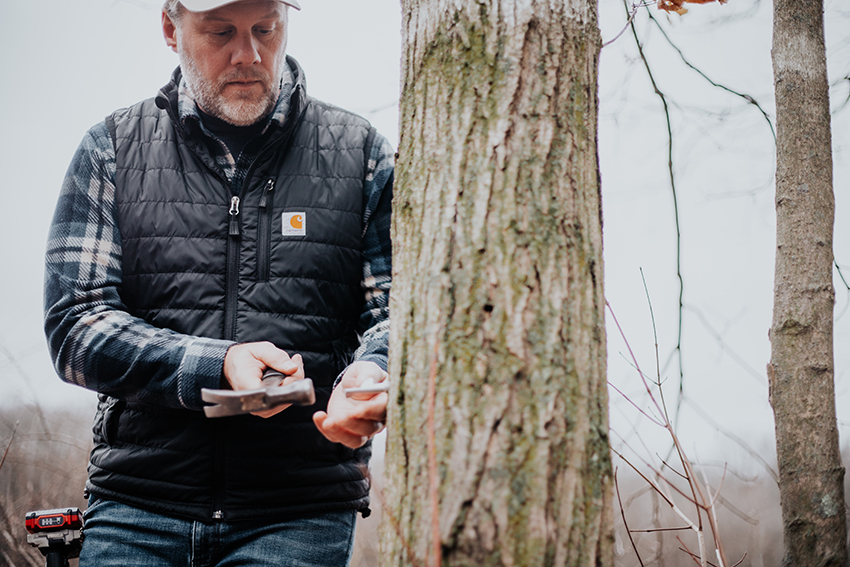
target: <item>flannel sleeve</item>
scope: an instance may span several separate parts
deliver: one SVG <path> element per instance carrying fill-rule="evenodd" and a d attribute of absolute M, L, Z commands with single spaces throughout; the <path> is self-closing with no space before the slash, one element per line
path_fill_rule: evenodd
<path fill-rule="evenodd" d="M 224 356 L 232 342 L 189 336 L 155 327 L 128 313 L 119 293 L 122 282 L 122 255 L 121 240 L 115 217 L 115 154 L 106 124 L 101 122 L 86 134 L 70 164 L 58 200 L 48 238 L 45 263 L 45 332 L 56 371 L 64 381 L 121 399 L 172 408 L 200 409 L 203 405 L 200 396 L 201 387 L 220 387 Z"/>
<path fill-rule="evenodd" d="M 394 166 L 394 150 L 384 137 L 377 135 L 372 147 L 364 191 L 363 273 L 362 285 L 365 295 L 364 307 L 360 318 L 358 331 L 361 335 L 361 345 L 355 353 L 355 360 L 375 361 L 382 369 L 387 370 L 390 316 L 389 311 L 389 297 L 391 285 L 392 255 L 390 232 L 392 193 Z"/>

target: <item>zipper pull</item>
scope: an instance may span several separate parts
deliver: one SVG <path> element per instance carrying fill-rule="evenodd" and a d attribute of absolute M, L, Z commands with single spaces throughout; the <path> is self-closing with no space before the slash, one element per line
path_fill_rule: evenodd
<path fill-rule="evenodd" d="M 238 196 L 233 196 L 231 200 L 231 204 L 229 212 L 230 216 L 229 229 L 229 236 L 239 236 L 240 234 L 238 219 L 239 211 L 239 206 L 240 200 Z"/>
<path fill-rule="evenodd" d="M 266 208 L 268 199 L 268 196 L 274 189 L 275 184 L 274 179 L 269 178 L 267 182 L 259 204 L 259 208 Z"/>

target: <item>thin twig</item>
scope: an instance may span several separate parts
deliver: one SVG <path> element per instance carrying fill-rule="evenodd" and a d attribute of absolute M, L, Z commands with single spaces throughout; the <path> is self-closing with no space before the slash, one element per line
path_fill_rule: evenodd
<path fill-rule="evenodd" d="M 640 267 L 639 270 L 641 275 L 642 281 L 647 299 L 653 331 L 654 344 L 655 350 L 657 381 L 656 383 L 660 391 L 661 385 L 661 373 L 659 355 L 659 348 L 656 324 L 656 321 L 654 316 L 654 312 L 646 281 L 642 267 Z"/>
<path fill-rule="evenodd" d="M 675 504 L 662 492 L 658 488 L 655 483 L 648 478 L 639 470 L 627 459 L 619 452 L 612 448 L 611 450 L 618 456 L 628 465 L 651 487 L 660 495 L 661 495 L 670 507 L 675 507 Z"/>
<path fill-rule="evenodd" d="M 681 473 L 663 459 L 660 459 L 663 465 L 680 477 L 685 480 L 687 480 L 687 476 L 683 473 Z M 656 456 L 658 456 L 657 453 Z"/>
<path fill-rule="evenodd" d="M 623 330 L 610 304 L 606 301 L 606 306 L 613 319 L 622 339 L 625 344 L 634 365 L 643 383 L 645 389 L 649 395 L 650 399 L 654 404 L 660 415 L 666 415 L 653 395 L 644 374 L 640 369 L 640 367 Z"/>
<path fill-rule="evenodd" d="M 724 428 L 718 423 L 705 411 L 690 398 L 688 402 L 689 407 L 694 410 L 696 414 L 703 418 L 707 422 L 716 428 L 719 432 L 733 441 L 737 444 L 755 459 L 759 461 L 778 485 L 779 479 L 778 474 L 767 461 L 762 457 L 742 439 Z"/>
<path fill-rule="evenodd" d="M 842 103 L 831 112 L 832 115 L 835 115 L 846 107 L 847 107 L 850 102 L 850 90 L 848 90 L 848 93 Z M 836 80 L 830 87 L 834 87 L 843 82 L 846 81 L 850 82 L 850 73 L 840 79 Z"/>
<path fill-rule="evenodd" d="M 672 126 L 667 99 L 663 92 L 659 89 L 644 52 L 633 21 L 629 24 L 641 59 L 646 70 L 654 91 L 661 99 L 666 119 L 668 142 L 668 167 L 673 204 L 676 233 L 676 269 L 679 282 L 679 300 L 678 323 L 677 344 L 674 350 L 678 355 L 679 377 L 679 390 L 676 409 L 676 420 L 678 423 L 681 405 L 684 395 L 683 385 L 684 381 L 684 376 L 682 356 L 683 299 L 684 291 L 684 286 L 681 268 L 681 230 L 680 226 L 677 193 L 673 168 L 673 141 Z M 624 6 L 628 10 L 627 6 L 624 0 Z"/>
<path fill-rule="evenodd" d="M 38 401 L 39 399 L 38 394 L 33 384 L 35 383 L 30 377 L 12 352 L 0 343 L 0 352 L 6 357 L 30 390 L 32 394 L 31 401 L 35 412 L 39 419 L 40 424 L 45 434 L 50 435 L 51 432 L 48 426 L 46 418 L 41 406 Z"/>
<path fill-rule="evenodd" d="M 626 23 L 620 32 L 615 37 L 608 41 L 603 43 L 601 47 L 605 47 L 611 44 L 621 37 L 626 31 L 633 20 L 639 8 L 645 6 L 647 7 L 658 2 L 654 1 L 637 1 L 633 3 Z"/>
<path fill-rule="evenodd" d="M 15 434 L 19 424 L 19 421 L 17 421 L 14 427 L 10 437 L 9 441 L 1 459 L 0 460 L 0 468 L 1 470 L 6 458 L 15 436 Z"/>
<path fill-rule="evenodd" d="M 701 565 L 702 558 L 701 558 L 696 554 L 691 551 L 681 539 L 677 535 L 677 539 L 679 542 L 681 547 L 679 549 L 687 554 L 699 565 Z M 718 567 L 709 561 L 704 562 L 712 567 Z"/>
<path fill-rule="evenodd" d="M 728 564 L 719 534 L 719 526 L 717 518 L 716 507 L 714 506 L 716 499 L 711 493 L 711 488 L 708 482 L 707 476 L 703 468 L 702 472 L 706 489 L 711 500 L 708 510 L 710 526 L 711 526 L 714 538 L 716 555 L 722 566 L 726 567 Z M 725 469 L 718 489 L 718 494 L 725 479 Z"/>
<path fill-rule="evenodd" d="M 637 557 L 641 567 L 644 567 L 644 565 L 634 541 L 631 534 L 633 532 L 629 529 L 624 510 L 620 494 L 618 482 L 617 477 L 617 471 L 615 468 L 614 476 L 614 480 L 615 488 L 617 496 L 621 511 L 623 522 L 630 541 Z"/>
<path fill-rule="evenodd" d="M 703 326 L 714 338 L 723 351 L 728 354 L 733 361 L 735 362 L 761 385 L 767 387 L 767 381 L 765 377 L 749 365 L 742 356 L 738 355 L 735 351 L 726 345 L 721 335 L 709 322 L 701 310 L 688 304 L 685 309 L 693 313 L 699 319 Z"/>
<path fill-rule="evenodd" d="M 668 43 L 679 55 L 684 64 L 696 72 L 714 87 L 719 88 L 743 99 L 748 103 L 754 105 L 761 113 L 767 122 L 772 134 L 775 144 L 776 140 L 776 135 L 773 124 L 768 114 L 752 96 L 748 94 L 738 92 L 722 84 L 715 82 L 710 78 L 700 69 L 688 61 L 681 49 L 673 42 L 664 29 L 653 15 L 649 12 L 649 16 L 652 21 L 661 32 L 663 36 Z"/>
<path fill-rule="evenodd" d="M 837 262 L 833 261 L 836 269 L 837 270 L 840 277 L 846 288 L 850 291 L 850 285 L 844 277 L 840 267 Z"/>
<path fill-rule="evenodd" d="M 650 415 L 639 406 L 624 393 L 616 386 L 609 381 L 608 385 L 618 392 L 621 396 L 638 410 L 642 414 L 648 419 L 652 422 L 661 427 L 665 427 L 664 423 L 656 419 Z"/>

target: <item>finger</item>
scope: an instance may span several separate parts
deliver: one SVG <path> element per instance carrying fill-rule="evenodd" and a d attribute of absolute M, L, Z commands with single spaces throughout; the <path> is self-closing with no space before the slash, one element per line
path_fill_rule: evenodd
<path fill-rule="evenodd" d="M 348 387 L 353 387 L 358 386 L 370 380 L 376 383 L 383 382 L 389 375 L 374 362 L 366 361 L 359 361 L 352 364 L 348 369 L 344 375 L 342 381 L 343 386 Z"/>
<path fill-rule="evenodd" d="M 271 361 L 272 360 L 267 361 L 268 366 L 283 373 L 287 377 L 283 383 L 287 384 L 299 379 L 303 379 L 305 375 L 303 364 L 303 360 L 300 354 L 296 354 L 291 357 L 287 356 L 284 360 L 282 357 L 275 359 L 283 362 Z"/>
<path fill-rule="evenodd" d="M 330 429 L 332 426 L 338 433 L 361 437 L 365 437 L 370 438 L 380 432 L 384 427 L 384 423 L 380 421 L 361 419 L 351 419 L 337 424 L 328 424 Z"/>
<path fill-rule="evenodd" d="M 388 393 L 382 392 L 367 400 L 356 400 L 352 402 L 349 411 L 345 413 L 350 418 L 384 422 L 386 419 L 386 410 L 388 402 Z"/>
<path fill-rule="evenodd" d="M 268 410 L 259 411 L 255 412 L 250 412 L 254 415 L 264 418 L 268 418 L 278 414 L 292 405 L 293 404 L 284 404 Z"/>
<path fill-rule="evenodd" d="M 362 435 L 348 431 L 329 419 L 325 412 L 316 412 L 313 416 L 314 422 L 322 434 L 330 441 L 336 443 L 340 443 L 350 448 L 355 449 L 361 447 L 370 439 L 371 435 Z"/>
<path fill-rule="evenodd" d="M 305 378 L 305 373 L 303 361 L 301 354 L 296 354 L 291 357 L 291 363 L 295 365 L 295 371 L 290 375 L 298 379 L 302 379 Z"/>
<path fill-rule="evenodd" d="M 286 351 L 279 349 L 270 343 L 262 343 L 264 347 L 262 351 L 256 353 L 261 361 L 267 366 L 279 371 L 288 376 L 297 372 L 299 368 L 299 364 L 293 360 Z"/>
<path fill-rule="evenodd" d="M 315 424 L 319 430 L 326 438 L 332 442 L 338 442 L 335 435 L 329 428 L 325 427 L 325 424 L 328 418 L 328 414 L 322 411 L 318 411 L 313 414 L 313 420 Z"/>

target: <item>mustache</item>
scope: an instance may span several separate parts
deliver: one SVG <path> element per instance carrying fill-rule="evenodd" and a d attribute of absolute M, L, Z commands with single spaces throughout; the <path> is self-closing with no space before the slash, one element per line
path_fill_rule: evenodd
<path fill-rule="evenodd" d="M 253 81 L 270 82 L 270 76 L 261 70 L 251 68 L 253 69 L 240 69 L 229 72 L 219 79 L 219 84 L 223 84 L 236 81 Z"/>

